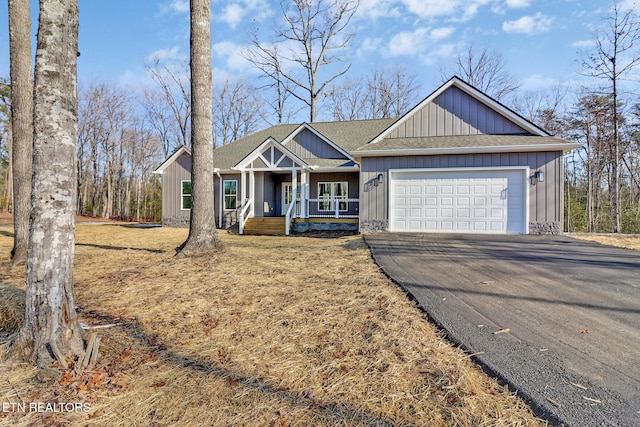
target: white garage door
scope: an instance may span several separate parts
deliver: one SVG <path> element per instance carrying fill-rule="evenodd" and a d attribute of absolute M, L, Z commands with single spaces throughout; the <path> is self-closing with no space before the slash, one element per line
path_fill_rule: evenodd
<path fill-rule="evenodd" d="M 412 171 L 390 171 L 390 231 L 478 233 L 506 233 L 515 234 L 527 232 L 526 221 L 526 169 L 507 169 L 484 170 Z"/>

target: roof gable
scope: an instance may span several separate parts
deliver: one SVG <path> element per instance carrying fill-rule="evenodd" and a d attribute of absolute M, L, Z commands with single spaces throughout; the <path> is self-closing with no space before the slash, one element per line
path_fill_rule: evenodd
<path fill-rule="evenodd" d="M 446 136 L 456 136 L 486 134 L 499 135 L 519 135 L 526 134 L 540 136 L 550 136 L 547 132 L 525 119 L 495 100 L 471 86 L 457 77 L 453 77 L 370 142 L 376 143 L 386 138 L 400 138 Z"/>
<path fill-rule="evenodd" d="M 304 123 L 282 141 L 282 145 L 284 145 L 295 154 L 302 159 L 353 159 L 349 154 L 322 134 L 308 124 Z"/>
<path fill-rule="evenodd" d="M 308 124 L 303 123 L 293 132 L 281 142 L 285 146 L 299 157 L 305 159 L 347 159 L 354 160 L 349 154 L 339 146 Z"/>
<path fill-rule="evenodd" d="M 252 151 L 243 159 L 235 165 L 234 169 L 243 170 L 243 169 L 264 170 L 284 169 L 305 168 L 309 167 L 305 162 L 276 140 L 270 137 Z"/>
<path fill-rule="evenodd" d="M 166 169 L 178 159 L 182 154 L 186 154 L 191 155 L 191 152 L 188 147 L 182 145 L 152 173 L 162 175 Z"/>

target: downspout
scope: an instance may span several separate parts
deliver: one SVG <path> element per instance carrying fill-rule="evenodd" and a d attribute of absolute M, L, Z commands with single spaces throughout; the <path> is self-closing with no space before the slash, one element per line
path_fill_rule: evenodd
<path fill-rule="evenodd" d="M 220 190 L 219 195 L 219 228 L 221 229 L 223 226 L 223 204 L 222 206 L 223 200 L 223 182 L 219 169 L 216 169 L 215 172 L 219 179 Z"/>

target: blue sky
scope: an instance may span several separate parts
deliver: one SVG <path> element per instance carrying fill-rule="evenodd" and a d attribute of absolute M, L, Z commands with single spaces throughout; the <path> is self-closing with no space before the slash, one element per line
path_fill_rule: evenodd
<path fill-rule="evenodd" d="M 602 23 L 601 17 L 612 4 L 607 0 L 362 0 L 352 27 L 356 33 L 347 56 L 353 64 L 349 77 L 364 76 L 377 65 L 398 64 L 417 75 L 425 96 L 441 82 L 441 69 L 451 65 L 458 52 L 466 50 L 471 43 L 478 49 L 488 48 L 502 54 L 508 71 L 523 83 L 523 89 L 542 89 L 558 82 L 571 82 L 585 79 L 580 73 L 577 50 L 587 48 L 593 38 L 592 29 Z M 147 82 L 144 66 L 155 55 L 167 61 L 188 61 L 188 0 L 80 0 L 80 55 L 78 67 L 80 85 L 87 85 L 93 82 L 111 82 L 135 88 Z M 220 81 L 226 76 L 242 76 L 252 80 L 257 74 L 240 54 L 248 43 L 250 33 L 255 29 L 267 36 L 280 17 L 279 2 L 272 0 L 212 0 L 212 36 L 214 79 Z M 8 25 L 6 4 L 0 10 L 0 76 L 8 77 Z M 33 35 L 36 33 L 37 1 L 32 1 Z M 631 5 L 632 0 L 622 0 Z"/>

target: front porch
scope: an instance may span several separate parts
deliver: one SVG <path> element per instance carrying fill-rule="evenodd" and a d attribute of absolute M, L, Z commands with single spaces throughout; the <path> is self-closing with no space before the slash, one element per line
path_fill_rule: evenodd
<path fill-rule="evenodd" d="M 358 231 L 359 225 L 359 218 L 296 218 L 290 220 L 290 224 L 289 234 L 293 232 L 303 233 L 310 231 Z M 286 226 L 286 217 L 254 217 L 247 218 L 242 234 L 249 235 L 287 235 Z"/>
<path fill-rule="evenodd" d="M 358 230 L 359 218 L 359 198 L 349 198 L 347 193 L 342 195 L 334 188 L 331 196 L 328 190 L 320 197 L 311 198 L 306 196 L 317 191 L 311 191 L 310 184 L 302 184 L 296 185 L 292 182 L 285 181 L 279 186 L 269 186 L 269 177 L 265 180 L 256 180 L 254 175 L 254 182 L 248 186 L 247 191 L 248 196 L 242 200 L 238 209 L 238 225 L 240 234 L 265 234 L 274 235 L 278 234 L 289 235 L 291 231 L 302 232 L 310 230 Z M 327 183 L 319 183 L 309 176 L 309 180 L 322 190 L 327 188 L 329 184 L 335 187 L 343 184 Z M 254 189 L 261 186 L 267 188 L 271 187 L 275 190 L 266 194 Z"/>
<path fill-rule="evenodd" d="M 324 169 L 311 165 L 306 161 L 301 159 L 276 142 L 268 140 L 237 166 L 240 176 L 240 185 L 237 212 L 237 217 L 240 234 L 290 234 L 291 230 L 304 231 L 318 227 L 329 229 L 333 227 L 350 227 L 357 230 L 359 221 L 358 174 L 357 166 L 353 165 L 341 168 Z"/>

